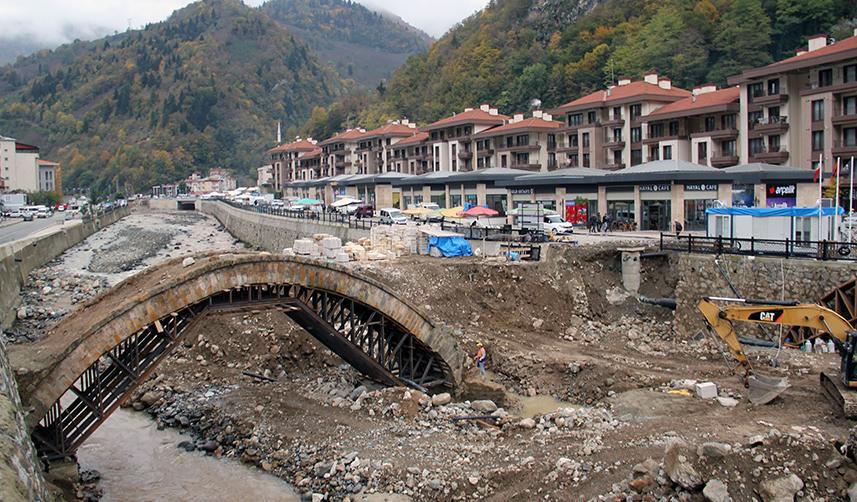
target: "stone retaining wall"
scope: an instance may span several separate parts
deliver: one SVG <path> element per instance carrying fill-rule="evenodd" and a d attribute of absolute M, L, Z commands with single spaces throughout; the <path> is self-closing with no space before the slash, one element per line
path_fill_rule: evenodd
<path fill-rule="evenodd" d="M 236 208 L 222 202 L 212 201 L 197 201 L 197 209 L 202 212 L 214 216 L 234 236 L 241 241 L 265 251 L 278 253 L 287 248 L 292 247 L 296 239 L 311 237 L 315 234 L 327 234 L 340 238 L 343 243 L 350 241 L 355 242 L 362 238 L 369 238 L 369 230 L 350 228 L 344 225 L 296 219 L 253 212 Z"/>
<path fill-rule="evenodd" d="M 678 278 L 676 289 L 677 308 L 676 313 L 676 328 L 682 336 L 691 337 L 704 329 L 704 322 L 697 308 L 698 301 L 705 296 L 735 297 L 725 278 L 716 267 L 715 260 L 719 261 L 734 286 L 744 298 L 787 300 L 815 303 L 828 291 L 840 284 L 854 278 L 857 273 L 857 264 L 841 262 L 821 261 L 805 259 L 785 259 L 760 257 L 724 256 L 718 258 L 708 255 L 680 253 L 674 261 Z"/>
<path fill-rule="evenodd" d="M 55 232 L 45 235 L 13 242 L 0 247 L 0 328 L 8 327 L 14 320 L 15 310 L 20 303 L 20 290 L 30 272 L 58 256 L 66 250 L 82 241 L 102 228 L 109 225 L 130 214 L 130 209 L 124 207 L 102 215 L 92 220 L 77 224 L 62 227 Z"/>

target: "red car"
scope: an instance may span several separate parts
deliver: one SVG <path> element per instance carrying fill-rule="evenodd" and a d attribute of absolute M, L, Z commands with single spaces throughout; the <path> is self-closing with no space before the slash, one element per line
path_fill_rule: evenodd
<path fill-rule="evenodd" d="M 361 205 L 354 211 L 353 215 L 357 218 L 370 218 L 374 216 L 374 207 L 371 205 Z"/>

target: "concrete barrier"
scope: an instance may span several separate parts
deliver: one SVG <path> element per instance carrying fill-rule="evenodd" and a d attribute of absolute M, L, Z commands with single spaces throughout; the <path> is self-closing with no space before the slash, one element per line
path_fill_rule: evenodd
<path fill-rule="evenodd" d="M 284 248 L 291 247 L 296 239 L 310 237 L 315 234 L 329 234 L 339 238 L 344 242 L 351 241 L 355 242 L 361 238 L 368 238 L 370 234 L 368 230 L 350 228 L 345 225 L 321 222 L 310 220 L 303 220 L 264 214 L 236 208 L 222 202 L 221 201 L 197 201 L 197 209 L 202 212 L 213 216 L 234 236 L 243 242 L 265 251 L 280 253 Z"/>
<path fill-rule="evenodd" d="M 124 207 L 83 222 L 58 228 L 55 232 L 9 243 L 0 247 L 0 328 L 5 328 L 11 325 L 15 318 L 16 310 L 20 302 L 20 291 L 29 273 L 35 269 L 40 267 L 104 227 L 109 225 L 130 214 L 130 209 Z"/>

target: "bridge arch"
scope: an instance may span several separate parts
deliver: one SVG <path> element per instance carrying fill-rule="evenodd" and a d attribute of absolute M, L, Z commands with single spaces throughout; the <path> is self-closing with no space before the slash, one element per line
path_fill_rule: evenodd
<path fill-rule="evenodd" d="M 93 299 L 59 323 L 35 344 L 10 347 L 10 359 L 19 372 L 20 389 L 32 438 L 41 457 L 51 461 L 72 456 L 85 439 L 143 382 L 190 328 L 204 320 L 207 314 L 228 311 L 282 310 L 310 334 L 365 375 L 385 385 L 406 385 L 429 391 L 454 390 L 461 381 L 464 356 L 448 330 L 438 325 L 382 284 L 342 266 L 262 253 L 209 254 L 195 255 L 193 264 L 184 267 L 180 258 L 146 270 Z"/>

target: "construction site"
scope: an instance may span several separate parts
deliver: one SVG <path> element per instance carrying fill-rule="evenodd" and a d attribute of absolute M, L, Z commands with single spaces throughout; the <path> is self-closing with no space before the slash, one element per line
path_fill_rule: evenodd
<path fill-rule="evenodd" d="M 49 483 L 68 500 L 124 500 L 110 476 L 135 477 L 87 463 L 95 440 L 119 413 L 132 413 L 182 436 L 168 447 L 174 455 L 213 458 L 282 479 L 289 492 L 259 496 L 265 500 L 705 500 L 716 501 L 857 500 L 856 374 L 853 367 L 856 265 L 842 262 L 660 251 L 657 241 L 612 236 L 541 245 L 539 261 L 509 261 L 500 256 L 443 258 L 411 252 L 420 239 L 404 233 L 403 244 L 373 235 L 360 242 L 336 234 L 298 235 L 287 246 L 248 237 L 249 220 L 140 208 L 29 274 L 15 324 L 3 332 L 37 453 L 47 463 L 77 462 L 74 479 L 63 468 L 47 473 Z M 484 374 L 476 364 L 480 346 L 485 351 Z M 169 464 L 145 469 L 170 471 Z"/>

